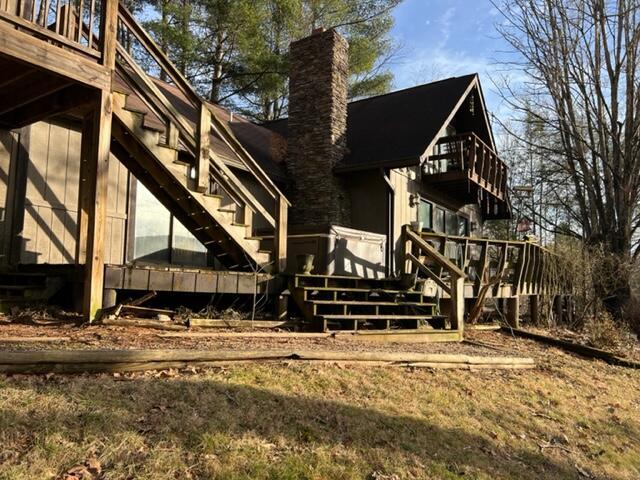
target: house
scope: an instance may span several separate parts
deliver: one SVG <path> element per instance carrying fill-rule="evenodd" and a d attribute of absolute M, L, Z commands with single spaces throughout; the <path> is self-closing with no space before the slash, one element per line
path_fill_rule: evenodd
<path fill-rule="evenodd" d="M 348 43 L 336 30 L 319 31 L 291 45 L 289 118 L 259 126 L 201 99 L 130 13 L 116 0 L 104 0 L 98 13 L 94 1 L 47 10 L 37 1 L 4 0 L 0 2 L 0 196 L 0 257 L 4 306 L 63 293 L 66 299 L 76 299 L 88 318 L 130 291 L 233 294 L 280 293 L 288 286 L 295 304 L 306 320 L 321 329 L 372 329 L 377 334 L 397 329 L 449 339 L 461 339 L 465 312 L 488 297 L 507 299 L 513 321 L 517 321 L 520 296 L 561 295 L 566 287 L 554 256 L 538 245 L 524 242 L 499 242 L 481 239 L 484 221 L 509 217 L 508 169 L 498 156 L 477 75 L 462 76 L 354 102 L 347 102 Z M 312 275 L 295 275 L 301 256 L 314 254 Z M 140 65 L 151 62 L 169 82 L 152 77 Z M 12 295 L 16 290 L 29 291 L 29 295 Z"/>

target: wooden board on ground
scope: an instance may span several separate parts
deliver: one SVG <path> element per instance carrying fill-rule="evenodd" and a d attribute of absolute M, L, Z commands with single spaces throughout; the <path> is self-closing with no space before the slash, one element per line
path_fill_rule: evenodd
<path fill-rule="evenodd" d="M 191 327 L 220 328 L 280 328 L 294 325 L 294 323 L 289 321 L 251 320 L 221 319 L 213 319 L 193 318 L 188 320 Z"/>
<path fill-rule="evenodd" d="M 14 352 L 0 352 L 0 373 L 46 373 L 113 372 L 181 368 L 193 365 L 207 366 L 218 365 L 222 362 L 273 361 L 296 361 L 342 363 L 425 368 L 504 369 L 527 369 L 534 368 L 535 364 L 532 358 L 502 357 L 484 357 L 463 355 L 431 354 L 404 352 L 385 353 L 381 352 L 342 352 L 273 350 L 253 351 L 223 350 L 219 351 L 207 350 L 202 351 L 194 350 L 48 350 L 44 351 Z"/>
<path fill-rule="evenodd" d="M 49 343 L 70 341 L 72 339 L 70 337 L 62 336 L 48 336 L 36 337 L 14 336 L 9 336 L 7 337 L 0 337 L 0 343 Z"/>
<path fill-rule="evenodd" d="M 165 321 L 146 319 L 137 319 L 111 318 L 102 318 L 101 323 L 105 325 L 111 326 L 134 327 L 140 327 L 157 329 L 161 330 L 178 331 L 188 330 L 186 326 L 180 325 Z"/>
<path fill-rule="evenodd" d="M 586 357 L 601 359 L 612 365 L 622 366 L 632 368 L 640 368 L 640 362 L 618 356 L 611 352 L 592 347 L 571 342 L 552 337 L 531 332 L 525 330 L 507 327 L 503 327 L 501 331 L 505 333 L 514 335 L 534 340 L 561 348 Z"/>

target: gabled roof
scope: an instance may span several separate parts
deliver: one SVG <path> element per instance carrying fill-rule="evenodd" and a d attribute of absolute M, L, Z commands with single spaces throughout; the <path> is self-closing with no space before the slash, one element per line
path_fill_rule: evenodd
<path fill-rule="evenodd" d="M 349 152 L 337 169 L 342 170 L 369 168 L 380 166 L 407 166 L 417 162 L 451 117 L 474 85 L 478 85 L 476 73 L 464 76 L 451 78 L 378 96 L 348 103 L 347 132 L 347 144 Z M 287 138 L 287 119 L 269 122 L 263 125 Z"/>

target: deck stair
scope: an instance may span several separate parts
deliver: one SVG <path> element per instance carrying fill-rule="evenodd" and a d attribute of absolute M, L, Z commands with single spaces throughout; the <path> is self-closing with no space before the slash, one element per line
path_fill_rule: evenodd
<path fill-rule="evenodd" d="M 46 304 L 48 300 L 56 294 L 65 284 L 65 278 L 61 276 L 54 276 L 41 273 L 9 272 L 0 272 L 0 312 L 5 313 L 9 313 L 13 307 L 22 307 L 33 304 Z"/>
<path fill-rule="evenodd" d="M 286 223 L 282 221 L 282 211 L 289 203 L 267 175 L 243 148 L 225 124 L 217 119 L 213 108 L 200 98 L 191 85 L 174 66 L 155 42 L 121 3 L 118 11 L 119 35 L 117 47 L 116 68 L 112 90 L 114 95 L 112 134 L 112 151 L 119 159 L 206 247 L 223 268 L 245 271 L 278 271 L 284 258 L 283 251 L 265 251 L 253 236 L 255 220 L 271 225 L 279 239 L 286 238 Z M 146 61 L 155 66 L 171 82 L 162 81 L 148 74 L 142 66 Z M 249 189 L 244 179 L 247 174 L 262 192 Z"/>
<path fill-rule="evenodd" d="M 446 317 L 439 314 L 437 303 L 419 291 L 410 290 L 403 287 L 398 279 L 369 279 L 352 276 L 296 275 L 290 279 L 290 290 L 293 298 L 306 320 L 314 329 L 323 331 L 392 330 L 421 330 L 448 329 Z"/>
<path fill-rule="evenodd" d="M 145 114 L 128 107 L 128 94 L 116 91 L 114 103 L 114 123 L 112 129 L 115 142 L 112 146 L 112 150 L 128 169 L 163 203 L 179 218 L 212 253 L 221 264 L 230 269 L 247 270 L 253 265 L 264 268 L 269 266 L 272 261 L 270 253 L 260 249 L 259 241 L 251 238 L 251 223 L 239 223 L 238 210 L 226 208 L 222 205 L 223 195 L 197 191 L 190 176 L 191 165 L 179 159 L 179 148 L 166 144 L 166 135 L 156 127 L 145 123 Z"/>

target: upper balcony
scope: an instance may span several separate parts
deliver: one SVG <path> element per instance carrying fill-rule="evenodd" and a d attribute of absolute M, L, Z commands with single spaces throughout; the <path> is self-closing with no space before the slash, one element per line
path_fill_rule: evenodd
<path fill-rule="evenodd" d="M 108 39 L 115 37 L 118 0 L 103 0 L 99 2 L 92 0 L 0 0 L 0 80 L 4 86 L 13 79 L 16 86 L 25 81 L 27 74 L 33 81 L 23 90 L 28 91 L 32 82 L 37 92 L 52 93 L 44 90 L 45 86 L 54 83 L 58 86 L 63 79 L 91 88 L 106 90 L 111 88 L 111 73 L 108 67 L 115 55 L 115 46 L 107 47 Z M 107 28 L 110 35 L 104 35 Z M 40 71 L 38 77 L 34 70 Z"/>
<path fill-rule="evenodd" d="M 423 178 L 426 183 L 435 186 L 457 198 L 461 197 L 470 202 L 487 197 L 484 193 L 489 193 L 494 203 L 507 203 L 507 189 L 508 167 L 489 146 L 473 133 L 464 133 L 458 135 L 441 138 L 436 144 L 433 155 L 429 156 L 423 166 Z"/>

